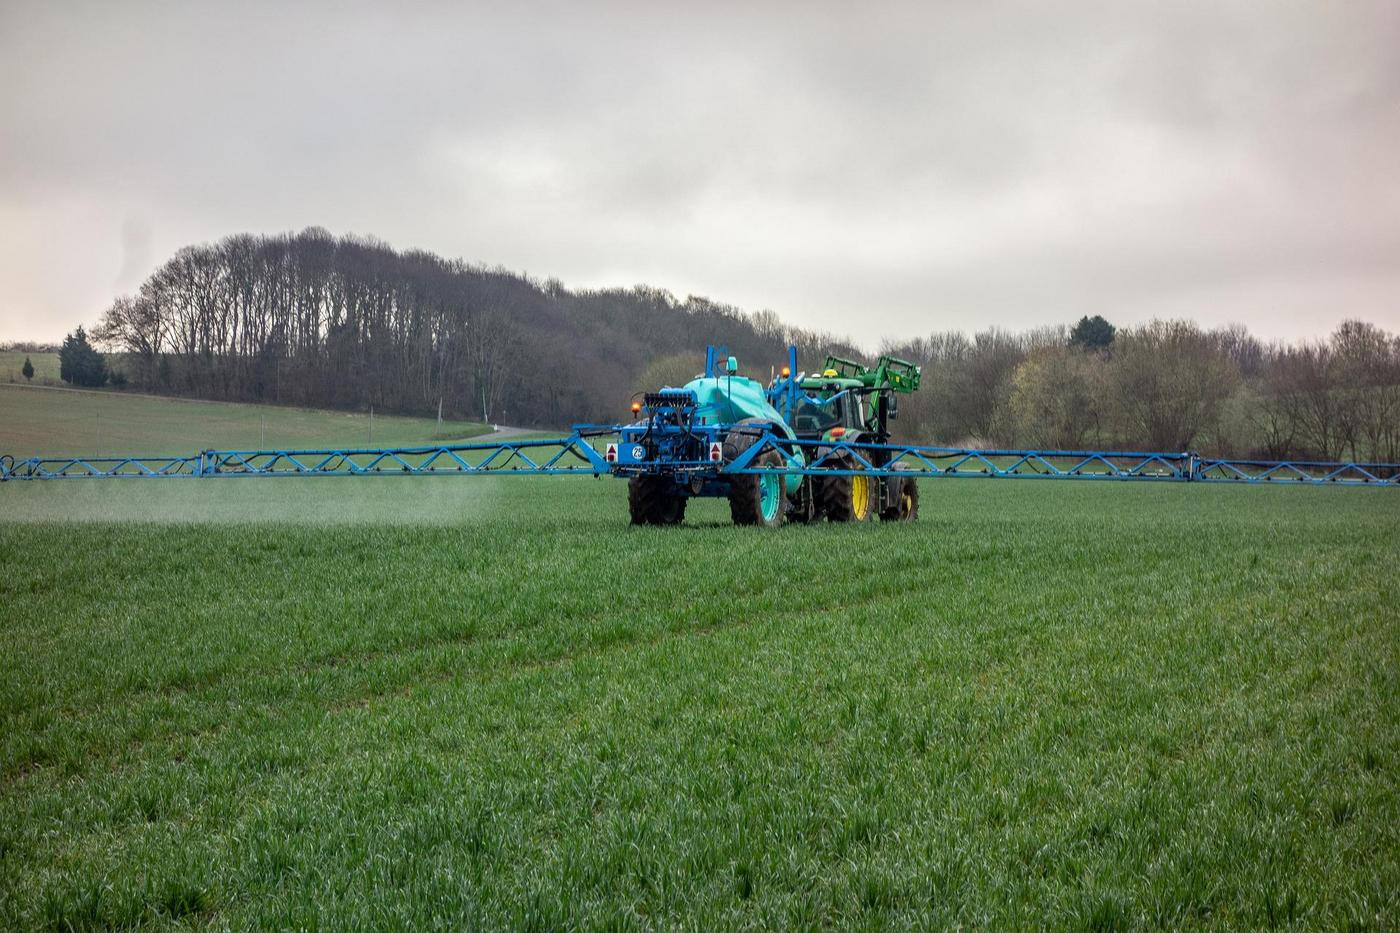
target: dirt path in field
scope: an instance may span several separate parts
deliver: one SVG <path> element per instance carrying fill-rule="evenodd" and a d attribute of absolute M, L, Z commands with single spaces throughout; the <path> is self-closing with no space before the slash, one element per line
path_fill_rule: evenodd
<path fill-rule="evenodd" d="M 547 431 L 543 432 L 537 428 L 529 428 L 500 425 L 492 425 L 493 432 L 481 435 L 472 439 L 505 439 L 530 434 L 548 433 Z"/>

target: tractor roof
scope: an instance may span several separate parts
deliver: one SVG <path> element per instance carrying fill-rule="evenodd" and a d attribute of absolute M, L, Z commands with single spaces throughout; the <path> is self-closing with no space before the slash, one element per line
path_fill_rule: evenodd
<path fill-rule="evenodd" d="M 863 387 L 865 383 L 859 379 L 836 376 L 824 376 L 820 374 L 812 374 L 804 377 L 799 383 L 801 388 L 809 390 L 818 390 L 826 388 L 846 389 Z"/>

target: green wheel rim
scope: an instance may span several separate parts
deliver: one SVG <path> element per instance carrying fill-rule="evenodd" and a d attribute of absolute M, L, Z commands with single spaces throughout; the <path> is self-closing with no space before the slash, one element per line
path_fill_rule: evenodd
<path fill-rule="evenodd" d="M 771 523 L 776 519 L 781 501 L 781 491 L 782 481 L 780 476 L 762 476 L 759 481 L 760 489 L 760 509 L 762 517 L 765 523 Z"/>

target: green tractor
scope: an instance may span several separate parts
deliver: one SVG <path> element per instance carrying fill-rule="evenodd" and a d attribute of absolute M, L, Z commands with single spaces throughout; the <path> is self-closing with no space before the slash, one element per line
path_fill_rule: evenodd
<path fill-rule="evenodd" d="M 886 444 L 890 439 L 889 422 L 897 417 L 897 395 L 916 391 L 922 374 L 914 363 L 882 355 L 873 367 L 830 355 L 820 373 L 807 375 L 796 382 L 800 392 L 786 418 L 796 438 L 855 444 Z M 914 477 L 862 475 L 859 464 L 848 454 L 838 454 L 823 463 L 830 469 L 854 472 L 826 477 L 816 476 L 794 503 L 789 516 L 801 522 L 823 518 L 839 522 L 866 521 L 876 514 L 883 520 L 915 520 L 918 510 L 918 489 Z M 877 468 L 885 467 L 890 453 L 868 448 L 862 454 Z M 815 459 L 819 460 L 829 450 L 817 447 Z"/>
<path fill-rule="evenodd" d="M 767 385 L 739 374 L 738 361 L 710 347 L 704 373 L 681 387 L 649 392 L 632 406 L 636 422 L 619 427 L 617 443 L 607 445 L 605 459 L 614 475 L 629 478 L 629 511 L 633 524 L 673 525 L 682 521 L 689 497 L 727 497 L 735 524 L 777 527 L 788 521 L 806 523 L 824 518 L 840 522 L 863 522 L 877 516 L 885 520 L 914 520 L 919 507 L 916 482 L 882 445 L 890 441 L 889 423 L 897 415 L 897 395 L 917 390 L 921 373 L 914 363 L 882 356 L 874 367 L 831 356 L 816 375 L 796 372 L 796 347 L 788 348 L 788 365 Z"/>

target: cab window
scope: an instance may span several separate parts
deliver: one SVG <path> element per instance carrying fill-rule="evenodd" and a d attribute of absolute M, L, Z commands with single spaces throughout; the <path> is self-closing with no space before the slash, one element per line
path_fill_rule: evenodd
<path fill-rule="evenodd" d="M 792 426 L 795 431 L 802 433 L 821 433 L 844 423 L 845 397 L 829 405 L 822 405 L 803 395 L 799 400 L 793 414 Z"/>

